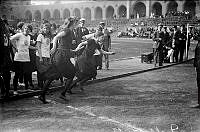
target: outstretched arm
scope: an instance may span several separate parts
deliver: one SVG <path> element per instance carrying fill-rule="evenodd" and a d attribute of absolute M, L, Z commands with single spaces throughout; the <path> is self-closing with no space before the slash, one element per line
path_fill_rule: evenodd
<path fill-rule="evenodd" d="M 52 46 L 51 53 L 53 53 L 55 51 L 57 42 L 60 38 L 66 34 L 65 31 L 63 31 L 59 33 L 53 38 L 53 48 Z"/>
<path fill-rule="evenodd" d="M 100 52 L 103 54 L 110 55 L 114 55 L 116 53 L 114 52 L 110 52 L 112 51 L 107 52 L 109 51 L 105 51 L 102 49 L 100 49 Z"/>
<path fill-rule="evenodd" d="M 76 52 L 83 48 L 84 46 L 88 44 L 88 42 L 86 41 L 82 42 L 77 46 L 78 47 L 74 50 L 72 50 Z"/>

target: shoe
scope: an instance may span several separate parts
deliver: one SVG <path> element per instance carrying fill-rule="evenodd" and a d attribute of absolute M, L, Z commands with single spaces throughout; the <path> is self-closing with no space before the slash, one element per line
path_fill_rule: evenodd
<path fill-rule="evenodd" d="M 25 84 L 23 83 L 18 83 L 19 86 L 25 86 Z"/>
<path fill-rule="evenodd" d="M 13 92 L 14 95 L 18 95 L 18 92 L 16 91 Z"/>
<path fill-rule="evenodd" d="M 43 104 L 46 104 L 50 102 L 46 101 L 45 97 L 40 95 L 38 98 L 39 100 L 43 102 Z"/>
<path fill-rule="evenodd" d="M 196 108 L 200 109 L 200 105 L 198 104 L 199 105 L 192 106 L 192 108 Z"/>

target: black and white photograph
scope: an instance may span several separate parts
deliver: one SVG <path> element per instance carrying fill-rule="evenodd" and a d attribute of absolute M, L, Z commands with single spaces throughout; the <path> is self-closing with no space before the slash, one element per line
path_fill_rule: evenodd
<path fill-rule="evenodd" d="M 0 132 L 200 132 L 200 0 L 0 0 Z"/>

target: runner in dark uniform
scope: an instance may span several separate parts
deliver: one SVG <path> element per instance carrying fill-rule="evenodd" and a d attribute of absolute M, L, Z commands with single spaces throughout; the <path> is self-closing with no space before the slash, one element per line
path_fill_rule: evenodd
<path fill-rule="evenodd" d="M 53 42 L 53 47 L 51 50 L 52 55 L 51 58 L 52 63 L 48 69 L 42 74 L 42 78 L 45 80 L 47 80 L 45 83 L 42 94 L 41 95 L 39 98 L 43 103 L 47 103 L 45 96 L 47 90 L 49 86 L 52 81 L 58 78 L 63 77 L 67 78 L 67 79 L 65 83 L 65 90 L 62 92 L 60 97 L 65 99 L 65 95 L 69 88 L 72 82 L 75 75 L 75 68 L 71 61 L 70 60 L 71 57 L 74 57 L 74 52 L 71 51 L 72 46 L 72 42 L 73 36 L 72 38 L 73 33 L 72 30 L 76 27 L 78 20 L 76 17 L 71 17 L 67 19 L 62 26 L 62 28 L 58 34 L 54 37 Z M 56 47 L 57 44 L 57 49 Z"/>

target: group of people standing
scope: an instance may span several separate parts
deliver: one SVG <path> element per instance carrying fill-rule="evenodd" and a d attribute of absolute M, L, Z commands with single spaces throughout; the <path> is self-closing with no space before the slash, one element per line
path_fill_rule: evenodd
<path fill-rule="evenodd" d="M 158 63 L 158 66 L 162 66 L 164 61 L 173 63 L 173 62 L 177 63 L 178 62 L 182 62 L 184 58 L 184 53 L 189 53 L 188 52 L 190 44 L 190 40 L 192 37 L 191 27 L 190 30 L 189 32 L 188 30 L 188 38 L 187 35 L 187 30 L 185 26 L 186 25 L 181 25 L 179 29 L 177 26 L 173 26 L 172 30 L 169 30 L 169 27 L 165 26 L 161 25 L 163 24 L 158 24 L 157 29 L 154 33 L 153 36 L 154 45 L 153 43 L 154 62 L 154 66 L 156 67 Z M 187 42 L 187 46 L 186 48 L 186 44 Z M 187 48 L 187 52 L 186 51 Z"/>
<path fill-rule="evenodd" d="M 97 27 L 96 33 L 91 34 L 85 26 L 85 19 L 79 19 L 76 17 L 68 17 L 64 22 L 62 26 L 58 29 L 56 33 L 52 34 L 51 28 L 51 24 L 47 21 L 41 25 L 40 30 L 37 34 L 32 34 L 33 29 L 31 25 L 26 23 L 20 23 L 18 27 L 21 28 L 16 34 L 10 36 L 9 29 L 5 30 L 6 26 L 5 21 L 1 20 L 2 29 L 1 36 L 3 38 L 1 43 L 3 56 L 3 60 L 1 64 L 1 75 L 3 83 L 0 83 L 5 86 L 1 86 L 1 90 L 4 97 L 9 97 L 11 75 L 10 71 L 14 71 L 15 73 L 13 81 L 14 94 L 18 94 L 17 90 L 19 79 L 22 75 L 24 79 L 25 89 L 29 89 L 32 85 L 32 72 L 37 70 L 37 75 L 38 85 L 43 91 L 39 98 L 43 103 L 47 103 L 45 96 L 49 86 L 53 80 L 65 77 L 65 88 L 60 97 L 65 99 L 65 92 L 72 93 L 71 89 L 75 86 L 79 86 L 83 91 L 82 87 L 85 82 L 91 79 L 95 79 L 96 78 L 98 66 L 102 68 L 102 55 L 105 55 L 107 60 L 108 61 L 108 56 L 115 53 L 107 51 L 110 47 L 109 33 L 105 27 L 105 23 L 100 23 Z M 74 58 L 75 64 L 71 63 Z M 107 61 L 106 66 L 108 70 L 108 63 Z M 77 79 L 73 80 L 76 75 Z M 10 68 L 7 66 L 11 66 Z"/>

